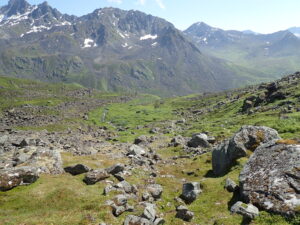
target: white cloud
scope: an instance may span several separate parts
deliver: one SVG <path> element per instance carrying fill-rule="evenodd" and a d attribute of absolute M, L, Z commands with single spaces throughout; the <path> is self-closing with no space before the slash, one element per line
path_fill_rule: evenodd
<path fill-rule="evenodd" d="M 108 0 L 108 2 L 121 4 L 123 0 Z"/>
<path fill-rule="evenodd" d="M 164 6 L 163 0 L 155 0 L 158 5 L 161 9 L 165 9 L 165 4 Z M 143 5 L 145 5 L 147 0 L 138 0 L 138 4 Z"/>

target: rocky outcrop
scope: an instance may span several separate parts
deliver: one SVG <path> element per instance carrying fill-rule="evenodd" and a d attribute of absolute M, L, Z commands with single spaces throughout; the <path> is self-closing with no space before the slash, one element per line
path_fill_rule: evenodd
<path fill-rule="evenodd" d="M 263 145 L 256 149 L 253 155 L 252 155 L 239 176 L 240 182 L 241 194 L 245 201 L 250 202 L 262 209 L 272 212 L 288 215 L 294 214 L 296 209 L 300 207 L 300 144 L 296 145 L 278 144 L 272 142 Z"/>
<path fill-rule="evenodd" d="M 39 177 L 36 168 L 27 166 L 28 167 L 24 167 L 5 169 L 0 171 L 0 191 L 7 191 L 16 187 L 20 185 L 25 185 L 34 183 Z"/>
<path fill-rule="evenodd" d="M 215 175 L 219 176 L 225 174 L 236 160 L 247 155 L 247 150 L 253 151 L 261 144 L 266 143 L 270 141 L 280 139 L 277 131 L 271 128 L 266 127 L 262 126 L 244 126 L 230 139 L 225 141 L 213 150 L 212 155 L 212 161 L 213 171 Z"/>

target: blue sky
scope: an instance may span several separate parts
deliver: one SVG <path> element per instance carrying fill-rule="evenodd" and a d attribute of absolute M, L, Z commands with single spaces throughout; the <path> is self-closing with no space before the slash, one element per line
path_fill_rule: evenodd
<path fill-rule="evenodd" d="M 49 4 L 64 13 L 79 15 L 83 15 L 92 12 L 94 9 L 99 8 L 112 6 L 128 10 L 133 9 L 139 10 L 153 15 L 161 17 L 173 23 L 179 29 L 185 29 L 193 23 L 201 21 L 213 26 L 225 29 L 229 29 L 244 30 L 249 29 L 263 33 L 269 33 L 295 26 L 300 26 L 300 0 L 48 0 Z M 39 4 L 44 0 L 26 0 L 32 4 Z M 0 5 L 6 5 L 9 0 L 0 0 Z"/>

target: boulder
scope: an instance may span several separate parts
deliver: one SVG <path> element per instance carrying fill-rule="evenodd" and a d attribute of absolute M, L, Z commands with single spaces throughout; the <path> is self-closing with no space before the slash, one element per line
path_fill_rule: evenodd
<path fill-rule="evenodd" d="M 137 145 L 133 145 L 129 148 L 128 155 L 138 155 L 136 156 L 145 155 L 146 153 L 146 151 L 141 147 Z"/>
<path fill-rule="evenodd" d="M 147 203 L 142 215 L 142 217 L 147 219 L 151 221 L 152 222 L 154 222 L 156 218 L 156 214 L 155 205 L 153 204 Z"/>
<path fill-rule="evenodd" d="M 27 161 L 24 162 L 24 165 L 29 165 L 33 167 L 37 167 L 38 173 L 55 174 L 60 174 L 64 172 L 63 167 L 63 165 L 60 152 L 56 150 L 52 150 L 47 148 L 38 148 L 30 157 Z"/>
<path fill-rule="evenodd" d="M 229 192 L 236 192 L 234 191 L 238 190 L 238 186 L 232 179 L 228 178 L 227 178 L 225 182 L 225 184 L 224 188 Z"/>
<path fill-rule="evenodd" d="M 6 169 L 0 171 L 0 191 L 7 191 L 16 187 L 20 185 L 25 185 L 34 183 L 39 177 L 36 168 L 27 166 L 28 167 L 22 167 Z"/>
<path fill-rule="evenodd" d="M 294 214 L 300 206 L 300 144 L 291 145 L 272 142 L 269 143 L 265 144 L 256 149 L 244 167 L 239 177 L 240 183 L 240 192 L 242 197 L 246 202 L 250 202 L 258 207 L 267 211 L 288 215 Z"/>
<path fill-rule="evenodd" d="M 194 147 L 194 148 L 198 147 L 209 148 L 210 146 L 209 142 L 208 141 L 208 137 L 207 135 L 203 133 L 198 133 L 200 134 L 194 134 L 191 140 L 187 143 L 189 147 Z"/>
<path fill-rule="evenodd" d="M 202 191 L 200 187 L 200 183 L 198 182 L 190 182 L 192 183 L 187 183 L 183 184 L 182 193 L 180 197 L 181 198 L 188 204 L 193 203 L 191 202 L 195 201 L 198 196 Z"/>
<path fill-rule="evenodd" d="M 129 211 L 133 211 L 133 207 L 128 205 L 127 202 L 128 200 L 126 196 L 124 195 L 117 195 L 114 199 L 111 205 L 113 211 L 113 215 L 117 217 L 124 213 L 124 212 Z"/>
<path fill-rule="evenodd" d="M 161 185 L 159 184 L 151 184 L 147 186 L 147 190 L 155 200 L 159 199 L 160 198 L 163 191 L 163 189 Z"/>
<path fill-rule="evenodd" d="M 183 205 L 181 205 L 176 208 L 177 213 L 176 214 L 176 218 L 182 219 L 183 220 L 189 222 L 193 219 L 194 215 L 194 213 L 190 211 L 189 211 L 187 207 Z"/>
<path fill-rule="evenodd" d="M 109 175 L 106 170 L 100 169 L 96 169 L 98 170 L 93 170 L 88 172 L 85 176 L 83 180 L 87 185 L 92 185 L 102 180 L 106 180 L 105 179 L 110 177 L 110 173 Z"/>
<path fill-rule="evenodd" d="M 132 185 L 126 181 L 123 181 L 113 186 L 114 187 L 118 190 L 120 190 L 128 194 L 136 194 L 137 192 L 137 187 L 134 185 Z"/>
<path fill-rule="evenodd" d="M 225 141 L 215 148 L 212 153 L 212 165 L 214 174 L 218 176 L 223 175 L 228 171 L 234 162 L 238 159 L 247 155 L 247 150 L 253 151 L 261 144 L 266 143 L 270 141 L 280 139 L 277 131 L 271 128 L 266 127 L 262 126 L 244 126 L 230 139 Z"/>
<path fill-rule="evenodd" d="M 90 170 L 90 168 L 85 165 L 81 164 L 76 164 L 78 165 L 69 166 L 64 168 L 65 172 L 69 173 L 73 175 L 77 175 L 91 171 Z"/>
<path fill-rule="evenodd" d="M 246 204 L 240 201 L 238 201 L 232 206 L 230 210 L 232 213 L 236 213 L 241 215 L 249 219 L 253 219 L 259 215 L 259 211 L 258 208 L 251 204 Z"/>
<path fill-rule="evenodd" d="M 124 225 L 152 225 L 154 224 L 150 221 L 144 218 L 132 215 L 128 215 L 130 216 L 127 216 L 125 220 Z"/>
<path fill-rule="evenodd" d="M 118 163 L 118 164 L 112 166 L 106 169 L 106 171 L 110 174 L 114 175 L 124 171 L 125 167 L 123 164 Z"/>

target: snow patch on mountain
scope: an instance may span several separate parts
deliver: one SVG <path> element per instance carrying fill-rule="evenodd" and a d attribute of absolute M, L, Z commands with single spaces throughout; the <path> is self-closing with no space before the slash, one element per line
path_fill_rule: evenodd
<path fill-rule="evenodd" d="M 41 32 L 45 30 L 49 30 L 53 27 L 47 27 L 42 25 L 40 26 L 34 26 L 27 32 L 25 33 L 27 34 Z"/>
<path fill-rule="evenodd" d="M 84 43 L 82 48 L 86 48 L 97 47 L 97 45 L 94 40 L 88 38 L 84 40 Z"/>
<path fill-rule="evenodd" d="M 27 17 L 35 10 L 39 7 L 37 6 L 31 6 L 26 12 L 22 14 L 10 15 L 12 16 L 8 17 L 5 15 L 0 15 L 0 23 L 4 23 L 0 25 L 1 26 L 8 24 L 11 26 L 13 26 L 19 24 L 21 21 L 26 20 L 30 17 Z"/>
<path fill-rule="evenodd" d="M 139 40 L 143 40 L 154 39 L 152 40 L 157 39 L 158 35 L 154 35 L 148 34 L 139 38 L 141 39 Z"/>

